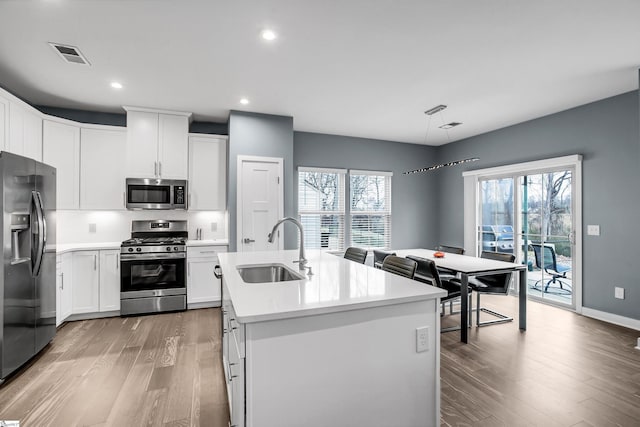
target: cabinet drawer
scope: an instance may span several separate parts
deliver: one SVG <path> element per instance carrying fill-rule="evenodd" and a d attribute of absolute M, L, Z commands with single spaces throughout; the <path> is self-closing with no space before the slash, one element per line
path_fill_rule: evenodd
<path fill-rule="evenodd" d="M 227 246 L 203 246 L 199 247 L 187 247 L 187 256 L 190 258 L 207 258 L 216 257 L 217 259 L 217 254 L 227 252 Z"/>

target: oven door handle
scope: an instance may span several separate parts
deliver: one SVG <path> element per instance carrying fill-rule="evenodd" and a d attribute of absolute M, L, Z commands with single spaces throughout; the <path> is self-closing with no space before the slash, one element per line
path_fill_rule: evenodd
<path fill-rule="evenodd" d="M 120 258 L 122 262 L 131 261 L 157 260 L 168 259 L 186 259 L 186 253 L 182 252 L 180 253 L 159 253 L 137 254 L 121 254 Z"/>

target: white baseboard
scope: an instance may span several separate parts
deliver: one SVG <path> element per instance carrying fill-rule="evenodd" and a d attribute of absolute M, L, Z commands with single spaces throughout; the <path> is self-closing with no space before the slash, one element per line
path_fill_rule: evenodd
<path fill-rule="evenodd" d="M 582 314 L 586 316 L 621 326 L 640 331 L 640 320 L 634 319 L 605 312 L 584 307 L 582 307 Z"/>

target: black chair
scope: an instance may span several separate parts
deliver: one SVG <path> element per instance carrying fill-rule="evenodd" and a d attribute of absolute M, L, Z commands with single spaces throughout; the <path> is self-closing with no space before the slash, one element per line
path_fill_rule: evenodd
<path fill-rule="evenodd" d="M 393 255 L 388 255 L 384 260 L 382 264 L 382 270 L 402 276 L 413 280 L 416 271 L 417 263 L 413 260 Z"/>
<path fill-rule="evenodd" d="M 361 264 L 365 263 L 367 255 L 367 250 L 362 248 L 354 247 L 350 247 L 345 251 L 344 258 L 346 259 L 357 262 Z"/>
<path fill-rule="evenodd" d="M 396 253 L 382 250 L 378 250 L 374 249 L 373 251 L 374 261 L 374 267 L 379 269 L 382 268 L 382 265 L 385 258 L 390 255 L 396 255 Z"/>
<path fill-rule="evenodd" d="M 445 245 L 438 245 L 436 248 L 437 251 L 441 251 L 444 252 L 457 254 L 462 255 L 464 255 L 465 251 L 465 249 L 460 247 Z"/>
<path fill-rule="evenodd" d="M 481 307 L 480 298 L 480 294 L 497 294 L 508 295 L 512 272 L 484 276 L 470 277 L 468 281 L 468 286 L 477 294 L 476 309 L 476 325 L 479 327 L 493 324 L 509 322 L 513 320 L 513 318 L 485 307 Z M 504 253 L 488 251 L 482 251 L 481 258 L 513 263 L 516 255 Z M 480 312 L 485 312 L 498 318 L 498 319 L 480 322 Z M 459 283 L 460 279 L 453 279 L 453 283 Z"/>
<path fill-rule="evenodd" d="M 447 291 L 447 296 L 441 298 L 442 307 L 442 311 L 441 315 L 444 315 L 444 303 L 448 301 L 451 303 L 455 300 L 461 298 L 461 285 L 458 283 L 454 283 L 448 280 L 442 280 L 437 267 L 433 260 L 408 254 L 407 259 L 413 260 L 417 263 L 417 267 L 414 280 L 429 284 L 440 288 Z M 472 307 L 471 298 L 472 291 L 470 289 L 468 294 L 469 322 L 471 322 Z M 460 330 L 459 326 L 456 327 L 442 328 L 440 332 L 447 332 Z M 454 312 L 450 307 L 450 314 L 456 314 L 460 312 Z"/>
<path fill-rule="evenodd" d="M 551 276 L 544 287 L 543 292 L 548 292 L 548 288 L 552 284 L 558 283 L 561 290 L 571 293 L 571 285 L 561 279 L 567 279 L 567 273 L 572 270 L 570 267 L 558 264 L 554 245 L 547 244 L 543 245 L 539 243 L 530 243 L 535 255 L 535 263 L 537 268 L 542 270 Z M 542 280 L 539 280 L 534 284 L 533 288 L 540 290 L 537 286 Z M 563 284 L 567 286 L 568 290 L 563 288 Z"/>

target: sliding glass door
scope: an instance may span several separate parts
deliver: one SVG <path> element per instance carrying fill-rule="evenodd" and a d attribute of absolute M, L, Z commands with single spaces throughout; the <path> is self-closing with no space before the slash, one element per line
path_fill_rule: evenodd
<path fill-rule="evenodd" d="M 554 304 L 575 308 L 575 303 L 572 272 L 576 270 L 574 257 L 575 197 L 574 167 L 551 170 L 536 170 L 510 173 L 506 176 L 491 176 L 479 177 L 478 184 L 476 239 L 478 256 L 484 251 L 511 253 L 516 255 L 516 261 L 526 265 L 528 270 L 527 286 L 529 297 Z"/>
<path fill-rule="evenodd" d="M 523 248 L 529 270 L 528 277 L 528 291 L 530 296 L 563 305 L 574 306 L 572 275 L 574 269 L 574 223 L 573 172 L 570 168 L 561 170 L 537 173 L 519 177 L 522 205 L 521 216 Z"/>

